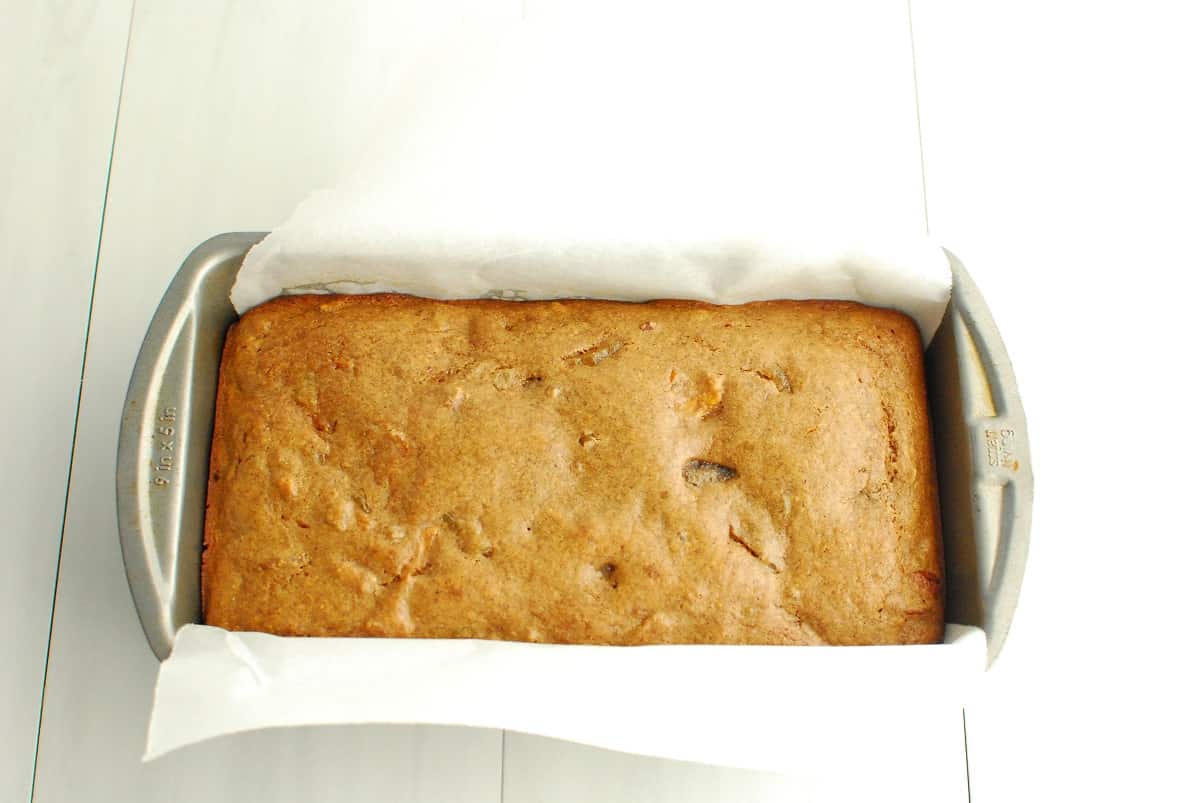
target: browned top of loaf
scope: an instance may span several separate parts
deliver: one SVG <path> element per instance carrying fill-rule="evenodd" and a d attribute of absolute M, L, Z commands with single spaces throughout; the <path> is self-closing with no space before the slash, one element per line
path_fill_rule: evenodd
<path fill-rule="evenodd" d="M 938 641 L 943 628 L 940 543 L 919 335 L 903 314 L 842 302 L 763 302 L 728 308 L 698 303 L 435 301 L 396 295 L 283 297 L 248 312 L 229 334 L 221 367 L 206 522 L 203 586 L 207 622 L 224 627 L 296 635 L 459 637 L 578 643 L 906 643 Z"/>

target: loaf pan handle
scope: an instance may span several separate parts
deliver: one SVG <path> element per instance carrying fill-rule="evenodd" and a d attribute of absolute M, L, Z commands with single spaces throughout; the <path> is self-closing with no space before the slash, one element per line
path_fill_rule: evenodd
<path fill-rule="evenodd" d="M 237 316 L 227 297 L 244 254 L 263 235 L 238 233 L 215 236 L 191 252 L 167 289 L 151 323 L 133 369 L 120 424 L 116 478 L 119 533 L 126 572 L 135 606 L 151 649 L 160 660 L 170 654 L 175 634 L 186 623 L 201 622 L 200 569 L 207 476 L 218 365 L 226 331 Z"/>
<path fill-rule="evenodd" d="M 999 332 L 979 290 L 959 260 L 947 250 L 953 276 L 952 308 L 959 372 L 963 380 L 963 411 L 969 434 L 973 470 L 972 491 L 974 528 L 979 560 L 979 588 L 988 649 L 988 667 L 995 661 L 1003 646 L 1012 622 L 1023 578 L 1029 544 L 1033 496 L 1033 478 L 1025 415 L 1018 392 L 1015 375 Z"/>

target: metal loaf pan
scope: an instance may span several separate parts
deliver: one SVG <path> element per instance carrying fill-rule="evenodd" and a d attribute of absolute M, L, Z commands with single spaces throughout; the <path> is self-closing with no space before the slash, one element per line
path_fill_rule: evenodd
<path fill-rule="evenodd" d="M 154 316 L 133 369 L 120 427 L 116 482 L 120 540 L 130 589 L 150 647 L 161 660 L 170 654 L 176 632 L 185 624 L 201 622 L 200 569 L 209 455 L 219 363 L 226 331 L 237 317 L 228 295 L 245 254 L 264 233 L 227 233 L 208 240 L 190 253 L 168 288 Z M 1011 365 L 984 300 L 959 260 L 947 252 L 955 282 L 951 302 L 926 355 L 928 385 L 933 419 L 946 557 L 947 621 L 980 626 L 986 631 L 989 666 L 1003 646 L 1017 604 L 1028 546 L 1032 497 L 1032 478 L 1025 420 Z"/>

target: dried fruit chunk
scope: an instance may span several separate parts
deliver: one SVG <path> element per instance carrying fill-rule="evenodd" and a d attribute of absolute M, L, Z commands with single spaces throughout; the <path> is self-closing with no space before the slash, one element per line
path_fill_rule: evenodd
<path fill-rule="evenodd" d="M 715 482 L 726 482 L 737 478 L 739 472 L 734 468 L 714 462 L 698 459 L 693 459 L 686 462 L 683 467 L 682 474 L 685 481 L 690 485 L 696 487 Z"/>

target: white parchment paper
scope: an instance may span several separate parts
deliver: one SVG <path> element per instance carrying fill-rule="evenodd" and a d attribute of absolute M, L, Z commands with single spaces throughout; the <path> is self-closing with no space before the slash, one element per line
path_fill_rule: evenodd
<path fill-rule="evenodd" d="M 868 152 L 848 159 L 821 125 L 857 113 L 838 98 L 798 88 L 796 78 L 834 56 L 819 32 L 760 33 L 733 58 L 712 59 L 713 47 L 730 47 L 723 31 L 674 33 L 670 60 L 661 57 L 665 32 L 646 25 L 621 37 L 592 24 L 584 31 L 527 24 L 474 41 L 470 56 L 423 72 L 423 89 L 382 117 L 380 139 L 337 187 L 314 193 L 247 257 L 231 296 L 240 312 L 281 293 L 399 291 L 430 297 L 589 297 L 625 300 L 684 298 L 726 303 L 775 298 L 839 298 L 902 309 L 916 320 L 928 341 L 950 297 L 950 272 L 944 255 L 865 173 L 855 171 Z M 149 759 L 204 738 L 255 728 L 336 723 L 438 723 L 514 729 L 638 753 L 761 769 L 788 769 L 799 743 L 835 729 L 875 728 L 937 700 L 953 705 L 985 665 L 983 631 L 951 625 L 941 646 L 832 648 L 689 646 L 616 648 L 459 641 L 283 638 L 188 625 L 160 670 L 145 756 Z"/>
<path fill-rule="evenodd" d="M 833 95 L 812 74 L 838 64 L 843 92 L 856 89 L 855 70 L 846 71 L 847 44 L 827 41 L 837 19 L 799 28 L 757 26 L 751 39 L 739 39 L 719 24 L 614 26 L 532 23 L 464 39 L 471 55 L 421 71 L 420 93 L 408 93 L 380 115 L 377 138 L 338 186 L 314 193 L 246 259 L 231 296 L 239 313 L 283 292 L 395 290 L 435 298 L 469 298 L 502 293 L 530 299 L 581 296 L 622 300 L 682 298 L 729 304 L 771 298 L 839 298 L 898 308 L 912 315 L 928 340 L 940 319 L 949 294 L 950 271 L 942 250 L 922 237 L 919 155 L 911 98 L 872 75 L 860 79 L 869 98 Z"/>
<path fill-rule="evenodd" d="M 283 638 L 195 625 L 183 628 L 159 676 L 146 753 L 147 759 L 212 736 L 264 727 L 348 723 L 430 723 L 505 728 L 630 752 L 755 769 L 784 770 L 794 767 L 802 744 L 834 731 L 881 728 L 928 714 L 931 704 L 960 701 L 984 666 L 985 639 L 981 629 L 950 625 L 944 645 L 892 647 L 568 646 L 461 640 Z"/>

